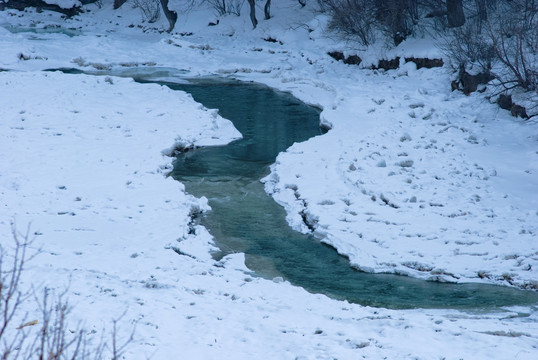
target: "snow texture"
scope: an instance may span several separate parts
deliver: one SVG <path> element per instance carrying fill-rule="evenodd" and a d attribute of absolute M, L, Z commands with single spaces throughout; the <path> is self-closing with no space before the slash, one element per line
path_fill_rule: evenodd
<path fill-rule="evenodd" d="M 42 69 L 77 67 L 86 71 L 130 72 L 169 69 L 155 76 L 223 76 L 264 83 L 322 108 L 320 122 L 332 130 L 282 152 L 264 180 L 267 192 L 286 208 L 290 225 L 300 231 L 308 232 L 304 214 L 320 237 L 350 258 L 351 265 L 366 271 L 400 273 L 425 279 L 460 282 L 483 282 L 536 289 L 538 278 L 538 129 L 536 122 L 517 119 L 485 100 L 482 94 L 465 95 L 450 91 L 450 68 L 419 69 L 406 63 L 397 70 L 374 71 L 336 61 L 325 53 L 334 49 L 361 56 L 366 63 L 393 56 L 442 57 L 430 39 L 411 39 L 392 51 L 381 47 L 362 50 L 326 35 L 327 17 L 291 1 L 272 5 L 274 16 L 253 30 L 247 15 L 221 17 L 218 26 L 206 26 L 215 16 L 211 8 L 182 13 L 173 34 L 162 33 L 168 26 L 164 17 L 154 24 L 141 23 L 140 12 L 128 6 L 112 12 L 112 1 L 103 1 L 103 7 L 86 6 L 91 12 L 69 19 L 47 12 L 1 10 L 0 29 L 0 70 L 0 92 L 0 237 L 2 246 L 11 247 L 11 222 L 23 233 L 28 224 L 35 239 L 32 248 L 42 250 L 25 273 L 24 286 L 68 288 L 75 321 L 80 321 L 99 338 L 103 328 L 124 313 L 120 335 L 128 334 L 136 323 L 135 338 L 125 358 L 133 359 L 262 359 L 507 359 L 535 359 L 538 352 L 538 313 L 535 306 L 504 309 L 491 313 L 417 309 L 404 311 L 370 308 L 311 294 L 286 282 L 256 278 L 245 266 L 243 254 L 230 255 L 218 262 L 209 255 L 215 244 L 205 228 L 189 231 L 192 212 L 209 210 L 206 199 L 186 195 L 183 185 L 167 177 L 173 159 L 166 156 L 175 146 L 224 144 L 240 136 L 231 123 L 195 102 L 188 94 L 115 76 L 69 75 Z M 81 31 L 81 36 L 70 37 L 62 33 L 8 32 L 35 24 Z M 32 301 L 24 305 L 29 317 L 38 316 Z"/>

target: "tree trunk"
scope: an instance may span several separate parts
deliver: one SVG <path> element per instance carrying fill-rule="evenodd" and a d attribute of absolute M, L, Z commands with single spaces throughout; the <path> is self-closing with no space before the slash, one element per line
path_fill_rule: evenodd
<path fill-rule="evenodd" d="M 123 5 L 127 0 L 114 0 L 113 7 L 115 9 L 117 9 Z"/>
<path fill-rule="evenodd" d="M 270 12 L 271 0 L 267 0 L 265 4 L 264 9 L 265 19 L 267 20 L 271 18 Z"/>
<path fill-rule="evenodd" d="M 248 0 L 248 2 L 250 6 L 250 18 L 254 28 L 256 28 L 258 22 L 256 18 L 255 11 L 255 0 Z"/>
<path fill-rule="evenodd" d="M 481 21 L 485 21 L 487 18 L 487 7 L 486 0 L 476 0 L 477 9 L 478 13 L 478 16 Z"/>
<path fill-rule="evenodd" d="M 178 14 L 174 11 L 172 11 L 168 9 L 168 4 L 169 0 L 160 0 L 164 14 L 168 21 L 170 26 L 167 32 L 171 32 L 173 29 L 177 20 Z"/>
<path fill-rule="evenodd" d="M 465 24 L 465 16 L 464 14 L 462 0 L 446 0 L 447 15 L 448 27 L 451 28 L 459 27 Z"/>

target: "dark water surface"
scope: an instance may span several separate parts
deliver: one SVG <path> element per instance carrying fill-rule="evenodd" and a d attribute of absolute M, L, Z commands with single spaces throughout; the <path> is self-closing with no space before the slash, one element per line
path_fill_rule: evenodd
<path fill-rule="evenodd" d="M 279 276 L 314 293 L 322 293 L 337 299 L 343 299 L 364 305 L 392 308 L 451 308 L 479 310 L 491 310 L 501 306 L 538 304 L 538 293 L 500 286 L 480 284 L 452 284 L 426 281 L 398 275 L 364 273 L 351 268 L 348 260 L 312 236 L 293 231 L 286 222 L 284 209 L 265 193 L 260 179 L 267 174 L 278 153 L 285 150 L 291 145 L 322 134 L 319 124 L 319 110 L 306 105 L 290 95 L 256 84 L 215 79 L 197 80 L 190 83 L 175 80 L 171 82 L 154 80 L 166 78 L 170 73 L 169 69 L 162 73 L 153 71 L 149 76 L 143 76 L 138 72 L 120 75 L 134 77 L 137 81 L 157 83 L 190 93 L 194 99 L 209 108 L 218 108 L 220 115 L 232 121 L 244 137 L 225 146 L 199 148 L 179 155 L 174 164 L 173 177 L 185 184 L 187 192 L 199 197 L 206 196 L 212 209 L 201 218 L 201 224 L 209 229 L 221 251 L 216 257 L 236 252 L 245 252 L 247 266 L 261 276 L 271 278 Z M 63 71 L 77 73 L 76 69 Z"/>

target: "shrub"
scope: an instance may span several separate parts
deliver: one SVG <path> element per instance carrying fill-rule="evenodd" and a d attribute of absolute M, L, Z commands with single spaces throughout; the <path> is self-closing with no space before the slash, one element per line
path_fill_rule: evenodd
<path fill-rule="evenodd" d="M 151 23 L 156 22 L 160 17 L 161 11 L 161 7 L 160 0 L 132 0 L 134 7 L 140 9 L 144 21 Z"/>
<path fill-rule="evenodd" d="M 463 27 L 450 30 L 449 36 L 442 47 L 446 55 L 450 60 L 455 68 L 471 68 L 478 65 L 483 73 L 491 73 L 501 87 L 503 92 L 517 87 L 529 91 L 538 91 L 538 0 L 498 0 L 487 2 L 481 0 L 467 1 L 468 21 Z"/>
<path fill-rule="evenodd" d="M 117 335 L 117 320 L 113 321 L 112 337 L 110 346 L 101 340 L 98 345 L 92 344 L 85 331 L 78 327 L 74 331 L 68 328 L 70 307 L 66 299 L 66 292 L 54 297 L 50 289 L 45 288 L 40 299 L 28 289 L 21 289 L 21 278 L 27 264 L 38 252 L 28 255 L 32 242 L 29 238 L 30 229 L 23 235 L 19 234 L 12 225 L 12 237 L 15 245 L 10 249 L 0 246 L 0 359 L 18 359 L 25 360 L 36 359 L 51 360 L 64 359 L 83 360 L 87 359 L 100 360 L 106 358 L 119 359 L 132 339 L 133 335 L 122 344 L 118 344 Z M 31 299 L 33 294 L 41 314 L 39 319 L 27 319 L 22 310 L 23 304 Z"/>
<path fill-rule="evenodd" d="M 217 12 L 218 15 L 232 14 L 240 17 L 242 7 L 244 3 L 244 0 L 202 0 L 206 3 Z"/>
<path fill-rule="evenodd" d="M 329 27 L 347 37 L 357 38 L 363 45 L 370 45 L 374 40 L 373 30 L 376 23 L 375 15 L 375 8 L 373 2 L 369 0 L 320 0 L 321 8 L 329 12 L 331 19 Z"/>

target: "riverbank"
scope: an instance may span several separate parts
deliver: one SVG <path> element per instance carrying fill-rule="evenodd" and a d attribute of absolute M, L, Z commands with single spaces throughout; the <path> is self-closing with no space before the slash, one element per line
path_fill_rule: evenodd
<path fill-rule="evenodd" d="M 84 35 L 72 37 L 59 34 L 12 33 L 0 28 L 1 68 L 15 70 L 1 73 L 2 128 L 2 245 L 9 244 L 10 220 L 14 218 L 22 231 L 30 221 L 36 247 L 44 250 L 32 263 L 25 283 L 70 289 L 74 317 L 97 331 L 126 310 L 125 324 L 137 323 L 136 338 L 129 350 L 129 358 L 175 358 L 179 352 L 187 358 L 385 358 L 508 358 L 533 358 L 538 331 L 535 308 L 514 308 L 491 314 L 436 310 L 393 311 L 361 307 L 309 294 L 284 282 L 277 283 L 250 276 L 239 253 L 216 263 L 211 259 L 212 239 L 201 227 L 193 237 L 188 232 L 190 213 L 207 205 L 185 194 L 181 185 L 163 176 L 172 161 L 160 153 L 178 143 L 226 142 L 238 135 L 213 112 L 202 109 L 187 96 L 124 79 L 41 73 L 42 69 L 74 66 L 89 69 L 155 65 L 185 70 L 187 76 L 220 75 L 258 81 L 291 92 L 304 101 L 323 107 L 322 120 L 333 127 L 328 134 L 294 146 L 279 157 L 265 186 L 288 211 L 290 224 L 305 230 L 302 213 L 326 239 L 349 257 L 354 265 L 372 271 L 394 271 L 420 277 L 457 281 L 480 281 L 525 286 L 535 280 L 536 180 L 535 124 L 519 122 L 475 95 L 450 94 L 447 69 L 417 70 L 410 66 L 383 74 L 360 70 L 333 60 L 318 48 L 329 49 L 320 26 L 321 19 L 305 11 L 293 20 L 285 19 L 290 9 L 275 7 L 275 18 L 252 31 L 246 18 L 224 18 L 217 27 L 206 27 L 206 17 L 189 16 L 172 35 L 127 27 L 135 13 L 126 8 L 119 19 L 96 9 L 91 17 L 66 21 L 48 15 L 49 21 L 80 30 Z M 2 23 L 44 21 L 39 13 L 0 12 Z M 308 24 L 314 31 L 290 24 Z M 191 256 L 177 255 L 172 246 Z M 271 36 L 281 42 L 264 41 Z M 129 334 L 130 324 L 121 329 Z"/>

